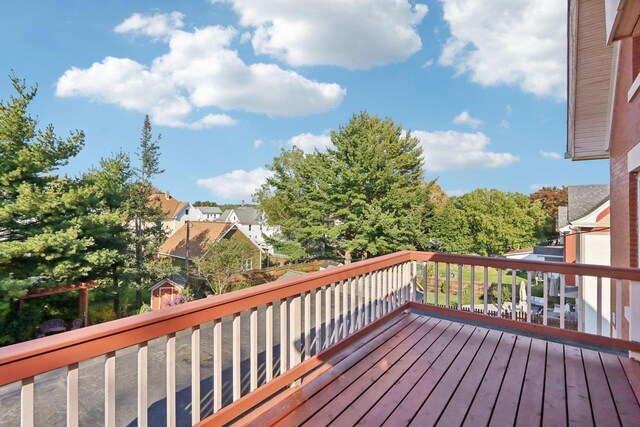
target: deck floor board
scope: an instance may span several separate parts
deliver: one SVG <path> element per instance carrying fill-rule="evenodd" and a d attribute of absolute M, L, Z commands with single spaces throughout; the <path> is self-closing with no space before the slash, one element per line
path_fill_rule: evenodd
<path fill-rule="evenodd" d="M 392 426 L 519 425 L 638 425 L 640 406 L 638 395 L 640 384 L 640 362 L 611 354 L 463 323 L 449 319 L 440 319 L 422 314 L 406 314 L 397 322 L 372 332 L 325 362 L 321 369 L 309 375 L 299 387 L 285 391 L 284 395 L 258 407 L 249 415 L 236 421 L 236 425 L 337 426 L 361 425 L 374 426 Z"/>

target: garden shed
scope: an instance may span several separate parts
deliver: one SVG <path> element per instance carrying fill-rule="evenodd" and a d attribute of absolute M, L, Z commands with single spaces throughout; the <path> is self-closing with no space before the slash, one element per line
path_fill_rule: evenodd
<path fill-rule="evenodd" d="M 173 276 L 170 278 L 166 278 L 159 281 L 151 287 L 151 298 L 150 305 L 152 310 L 159 310 L 165 308 L 168 302 L 180 296 L 182 290 L 183 290 L 186 283 L 186 279 L 180 276 Z"/>

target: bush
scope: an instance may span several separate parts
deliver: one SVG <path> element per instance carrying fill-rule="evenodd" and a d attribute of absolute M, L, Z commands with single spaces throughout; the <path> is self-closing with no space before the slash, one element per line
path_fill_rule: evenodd
<path fill-rule="evenodd" d="M 112 306 L 105 306 L 96 309 L 91 315 L 92 319 L 92 324 L 98 324 L 117 319 L 117 316 Z"/>
<path fill-rule="evenodd" d="M 39 327 L 42 317 L 42 312 L 34 306 L 25 306 L 22 310 L 16 309 L 10 309 L 5 313 L 0 316 L 0 345 L 8 345 L 29 340 L 34 337 Z"/>
<path fill-rule="evenodd" d="M 512 293 L 511 284 L 506 284 L 502 283 L 502 296 L 501 301 L 503 302 L 507 301 L 511 301 L 512 297 Z M 492 303 L 498 301 L 498 283 L 492 283 L 490 289 L 490 294 L 493 299 Z"/>

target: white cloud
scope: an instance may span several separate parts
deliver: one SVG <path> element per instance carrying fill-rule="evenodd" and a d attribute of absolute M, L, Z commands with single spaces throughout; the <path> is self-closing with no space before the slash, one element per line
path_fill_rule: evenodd
<path fill-rule="evenodd" d="M 316 151 L 325 152 L 327 148 L 334 147 L 328 134 L 316 135 L 309 133 L 302 133 L 287 139 L 287 145 L 291 147 L 296 146 L 306 153 L 312 153 Z"/>
<path fill-rule="evenodd" d="M 540 152 L 539 152 L 541 156 L 548 159 L 559 160 L 563 158 L 563 157 L 560 153 L 553 151 L 548 151 L 540 150 Z"/>
<path fill-rule="evenodd" d="M 423 69 L 427 69 L 430 68 L 433 64 L 434 63 L 433 59 L 430 59 L 423 63 L 424 64 L 420 67 Z"/>
<path fill-rule="evenodd" d="M 214 196 L 227 200 L 251 200 L 252 196 L 260 186 L 266 182 L 267 178 L 274 173 L 262 167 L 257 168 L 249 171 L 243 170 L 237 170 L 209 178 L 198 179 L 196 183 L 199 187 L 209 189 Z"/>
<path fill-rule="evenodd" d="M 240 17 L 241 26 L 254 28 L 252 43 L 255 52 L 278 58 L 293 66 L 332 65 L 355 69 L 364 69 L 376 66 L 403 61 L 422 48 L 422 42 L 416 29 L 428 11 L 427 6 L 419 3 L 412 5 L 407 0 L 362 0 L 358 1 L 330 0 L 227 0 Z"/>
<path fill-rule="evenodd" d="M 507 115 L 511 115 L 513 111 L 513 110 L 510 104 L 507 104 L 505 108 L 505 110 L 507 114 Z"/>
<path fill-rule="evenodd" d="M 475 129 L 484 123 L 481 119 L 473 118 L 466 110 L 463 111 L 453 119 L 453 124 L 467 125 Z"/>
<path fill-rule="evenodd" d="M 167 38 L 169 45 L 168 53 L 154 59 L 149 67 L 131 59 L 108 57 L 86 69 L 73 67 L 65 72 L 57 82 L 56 95 L 62 97 L 81 96 L 100 102 L 115 104 L 127 109 L 150 113 L 154 122 L 160 125 L 198 129 L 222 125 L 227 126 L 237 124 L 234 119 L 225 114 L 209 114 L 197 120 L 190 120 L 189 116 L 195 108 L 213 107 L 225 110 L 242 110 L 270 116 L 303 116 L 327 111 L 339 106 L 347 91 L 335 83 L 323 83 L 308 79 L 295 72 L 282 69 L 278 65 L 261 63 L 245 64 L 235 51 L 229 47 L 237 32 L 232 27 L 208 26 L 190 32 L 174 29 Z"/>
<path fill-rule="evenodd" d="M 157 39 L 165 38 L 178 29 L 184 26 L 183 20 L 184 16 L 182 13 L 175 11 L 168 14 L 159 13 L 149 16 L 145 16 L 138 13 L 135 13 L 113 29 L 117 33 L 128 33 L 140 35 L 145 35 Z"/>
<path fill-rule="evenodd" d="M 254 147 L 257 149 L 261 147 L 264 143 L 265 142 L 261 139 L 256 139 L 254 142 Z"/>
<path fill-rule="evenodd" d="M 439 131 L 435 132 L 419 131 L 413 131 L 412 136 L 417 137 L 421 142 L 425 155 L 426 170 L 430 172 L 449 170 L 491 168 L 506 167 L 520 160 L 518 156 L 508 153 L 499 153 L 486 150 L 491 140 L 481 132 L 471 133 L 465 133 L 453 131 Z"/>
<path fill-rule="evenodd" d="M 508 129 L 510 126 L 510 122 L 504 119 L 499 122 L 498 126 L 504 129 Z"/>
<path fill-rule="evenodd" d="M 488 2 L 461 0 L 442 0 L 444 12 L 444 19 L 448 22 L 451 34 L 444 47 L 439 60 L 440 64 L 454 67 L 458 74 L 469 73 L 472 81 L 484 85 L 494 85 L 503 84 L 519 86 L 522 91 L 540 96 L 550 96 L 560 100 L 566 98 L 566 2 L 555 0 L 500 0 Z"/>

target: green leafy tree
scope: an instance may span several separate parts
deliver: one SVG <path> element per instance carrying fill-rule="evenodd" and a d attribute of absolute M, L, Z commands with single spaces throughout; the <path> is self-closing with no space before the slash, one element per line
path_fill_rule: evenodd
<path fill-rule="evenodd" d="M 252 257 L 252 248 L 250 244 L 244 240 L 228 239 L 223 239 L 208 245 L 204 256 L 194 260 L 196 271 L 195 276 L 204 280 L 211 289 L 214 294 L 221 294 L 233 290 L 232 280 L 235 275 L 243 270 L 246 260 Z"/>
<path fill-rule="evenodd" d="M 539 242 L 543 236 L 545 222 L 547 217 L 539 202 L 533 202 L 525 195 L 518 193 L 509 193 L 494 189 L 479 189 L 459 197 L 452 197 L 441 211 L 437 213 L 433 220 L 431 234 L 437 250 L 455 253 L 489 255 L 501 254 L 511 250 L 534 245 Z"/>
<path fill-rule="evenodd" d="M 399 250 L 423 247 L 426 242 L 427 221 L 431 213 L 428 187 L 423 184 L 423 153 L 418 141 L 389 118 L 383 119 L 363 112 L 353 116 L 346 125 L 331 133 L 332 147 L 325 153 L 306 154 L 296 148 L 281 153 L 268 168 L 275 173 L 254 196 L 268 217 L 270 224 L 279 226 L 284 238 L 297 242 L 310 254 L 323 253 L 343 257 L 347 263 L 355 257 L 362 259 Z"/>

